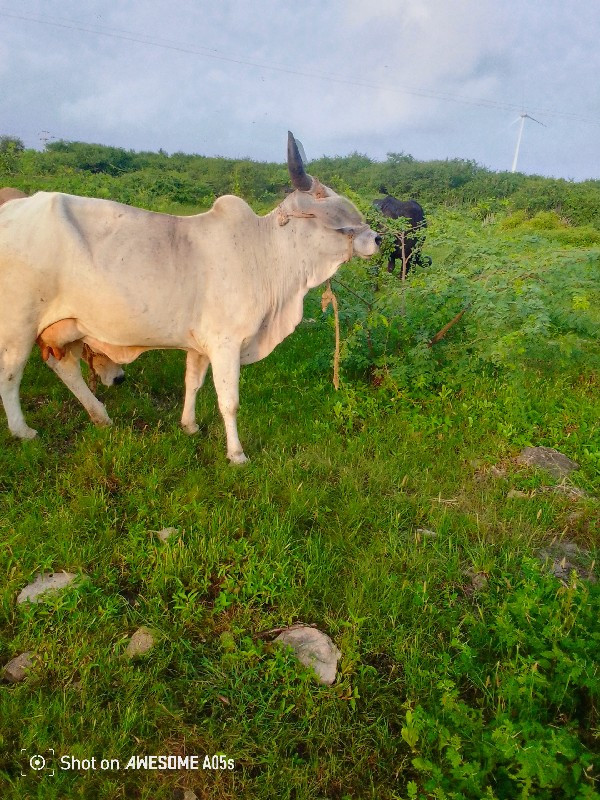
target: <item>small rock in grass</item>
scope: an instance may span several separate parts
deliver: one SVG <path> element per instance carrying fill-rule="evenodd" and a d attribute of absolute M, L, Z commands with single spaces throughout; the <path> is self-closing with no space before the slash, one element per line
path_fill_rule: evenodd
<path fill-rule="evenodd" d="M 585 499 L 588 495 L 585 491 L 563 480 L 562 482 L 552 487 L 542 487 L 541 491 L 550 491 L 557 494 L 561 494 L 574 501 L 581 499 Z"/>
<path fill-rule="evenodd" d="M 563 583 L 567 584 L 573 570 L 577 577 L 594 582 L 595 580 L 594 576 L 589 572 L 563 556 L 562 558 L 546 559 L 552 563 L 549 566 L 551 573 Z"/>
<path fill-rule="evenodd" d="M 557 479 L 561 479 L 569 475 L 570 473 L 579 468 L 579 465 L 558 451 L 552 448 L 542 447 L 525 447 L 519 455 L 516 460 L 519 463 L 532 466 L 536 466 L 546 470 Z"/>
<path fill-rule="evenodd" d="M 464 574 L 467 579 L 468 577 L 469 583 L 462 588 L 465 595 L 470 595 L 485 588 L 488 583 L 488 573 L 481 571 L 476 571 L 469 569 Z"/>
<path fill-rule="evenodd" d="M 189 789 L 185 789 L 184 792 L 182 800 L 197 800 L 197 797 L 193 790 Z"/>
<path fill-rule="evenodd" d="M 530 498 L 530 495 L 526 492 L 514 489 L 511 489 L 507 494 L 507 498 L 511 499 L 512 498 Z"/>
<path fill-rule="evenodd" d="M 171 537 L 177 534 L 178 529 L 174 527 L 167 527 L 157 532 L 157 536 L 161 541 L 165 542 Z"/>
<path fill-rule="evenodd" d="M 488 577 L 486 573 L 481 572 L 477 572 L 472 575 L 471 582 L 474 590 L 477 591 L 482 589 L 486 587 L 488 582 Z"/>
<path fill-rule="evenodd" d="M 77 575 L 64 571 L 59 572 L 38 574 L 32 583 L 25 587 L 18 595 L 17 600 L 18 604 L 29 601 L 35 603 L 39 602 L 41 596 L 49 592 L 54 592 L 65 588 L 74 582 L 77 577 Z"/>
<path fill-rule="evenodd" d="M 573 570 L 578 578 L 594 583 L 597 581 L 593 571 L 593 565 L 589 568 L 584 564 L 590 560 L 589 552 L 578 547 L 577 543 L 567 540 L 562 540 L 540 550 L 538 554 L 539 560 L 548 566 L 551 573 L 563 583 L 567 584 Z"/>
<path fill-rule="evenodd" d="M 438 533 L 434 531 L 429 529 L 421 528 L 417 528 L 416 533 L 426 538 L 433 538 L 437 537 Z"/>
<path fill-rule="evenodd" d="M 34 653 L 31 651 L 27 651 L 14 658 L 6 664 L 2 672 L 2 678 L 11 683 L 16 683 L 24 681 L 27 676 L 28 671 L 33 667 L 33 661 Z"/>
<path fill-rule="evenodd" d="M 567 522 L 571 525 L 575 525 L 576 524 L 585 517 L 585 513 L 582 509 L 578 509 L 569 513 L 567 518 Z"/>
<path fill-rule="evenodd" d="M 153 633 L 149 628 L 142 626 L 133 634 L 129 642 L 125 651 L 126 657 L 133 658 L 145 654 L 151 650 L 155 643 L 155 639 Z"/>
<path fill-rule="evenodd" d="M 312 627 L 299 624 L 288 628 L 276 637 L 275 641 L 291 646 L 300 662 L 306 666 L 313 668 L 319 681 L 324 684 L 331 685 L 335 681 L 337 664 L 341 654 L 329 636 Z"/>

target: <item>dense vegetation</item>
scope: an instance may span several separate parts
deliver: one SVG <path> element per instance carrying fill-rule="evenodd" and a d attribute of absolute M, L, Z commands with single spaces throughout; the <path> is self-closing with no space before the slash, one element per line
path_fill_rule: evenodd
<path fill-rule="evenodd" d="M 174 204 L 192 209 L 208 208 L 217 195 L 237 193 L 259 208 L 271 208 L 282 196 L 289 183 L 285 165 L 190 155 L 128 151 L 119 148 L 76 142 L 50 141 L 45 152 L 25 150 L 18 139 L 0 136 L 0 180 L 30 193 L 43 188 L 104 197 L 166 211 Z M 346 186 L 366 197 L 378 195 L 381 186 L 399 197 L 415 197 L 426 207 L 443 205 L 470 208 L 482 217 L 494 212 L 524 212 L 528 217 L 544 211 L 554 211 L 571 225 L 590 225 L 600 231 L 600 181 L 573 182 L 517 174 L 492 172 L 470 161 L 458 160 L 420 162 L 405 154 L 391 153 L 383 163 L 356 153 L 346 157 L 324 158 L 311 162 L 310 169 L 330 186 Z"/>
<path fill-rule="evenodd" d="M 353 261 L 341 269 L 336 282 L 342 329 L 342 387 L 337 393 L 330 384 L 333 316 L 321 313 L 318 291 L 307 297 L 304 324 L 267 359 L 242 371 L 240 434 L 251 463 L 238 470 L 226 464 L 223 429 L 210 381 L 197 400 L 201 433 L 191 439 L 177 430 L 184 379 L 181 353 L 149 353 L 129 367 L 125 386 L 100 392 L 116 424 L 111 430 L 94 429 L 76 400 L 34 356 L 28 365 L 22 389 L 26 417 L 41 433 L 35 442 L 15 442 L 0 424 L 0 573 L 0 665 L 27 649 L 37 653 L 37 667 L 25 683 L 0 686 L 0 796 L 9 800 L 66 798 L 180 800 L 187 786 L 200 798 L 429 800 L 600 799 L 600 586 L 592 581 L 600 528 L 600 182 L 575 183 L 489 171 L 463 161 L 423 163 L 398 153 L 379 163 L 357 154 L 313 162 L 310 171 L 367 210 L 381 185 L 400 196 L 417 196 L 429 213 L 426 252 L 434 262 L 401 282 L 378 264 Z M 169 213 L 196 213 L 226 191 L 243 195 L 260 213 L 273 208 L 289 187 L 286 166 L 164 153 L 135 153 L 93 144 L 55 142 L 41 154 L 0 136 L 0 183 L 31 191 L 49 189 L 105 197 Z M 177 772 L 77 770 L 33 773 L 20 755 L 38 753 L 127 760 L 131 755 L 224 753 L 236 763 L 234 771 Z M 327 688 L 262 633 L 299 619 L 332 635 L 342 654 L 337 682 Z M 87 576 L 79 587 L 24 609 L 14 597 L 39 572 L 64 569 Z M 559 482 L 514 460 L 527 444 L 555 447 L 581 464 L 570 480 Z M 159 642 L 147 656 L 131 663 L 122 657 L 128 637 L 142 624 L 154 629 Z M 576 571 L 559 581 L 541 556 L 562 544 L 577 548 Z M 435 345 L 435 335 L 462 311 L 463 315 Z M 171 525 L 178 531 L 165 543 L 155 533 Z"/>

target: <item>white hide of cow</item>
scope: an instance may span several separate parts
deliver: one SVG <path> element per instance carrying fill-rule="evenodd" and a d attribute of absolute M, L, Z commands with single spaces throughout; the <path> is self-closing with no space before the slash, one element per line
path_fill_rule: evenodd
<path fill-rule="evenodd" d="M 296 189 L 269 215 L 258 217 L 240 197 L 221 196 L 208 212 L 186 218 L 155 213 L 106 200 L 40 192 L 30 198 L 6 204 L 0 208 L 0 391 L 11 433 L 20 438 L 31 438 L 37 434 L 26 424 L 20 407 L 19 390 L 23 370 L 36 338 L 48 328 L 64 320 L 72 336 L 118 363 L 127 363 L 148 349 L 181 349 L 187 351 L 183 428 L 190 433 L 198 430 L 195 419 L 195 399 L 210 364 L 226 432 L 228 457 L 234 464 L 246 461 L 237 433 L 239 367 L 265 358 L 301 322 L 305 293 L 330 278 L 340 265 L 356 255 L 367 258 L 378 251 L 379 240 L 352 204 L 305 173 L 294 138 L 288 134 L 288 168 Z M 78 358 L 50 358 L 48 363 L 82 403 L 95 423 L 111 424 L 105 409 L 83 381 Z"/>
<path fill-rule="evenodd" d="M 86 360 L 91 371 L 97 375 L 105 386 L 109 386 L 122 383 L 125 377 L 124 372 L 121 367 L 113 362 L 103 354 L 95 353 L 88 347 Z M 84 349 L 83 342 L 67 342 L 62 357 L 70 360 L 72 359 L 81 360 L 84 356 Z M 27 198 L 27 194 L 18 189 L 10 187 L 0 188 L 0 205 L 16 200 Z M 48 361 L 51 352 L 42 350 L 44 361 Z M 49 366 L 54 367 L 54 358 Z"/>

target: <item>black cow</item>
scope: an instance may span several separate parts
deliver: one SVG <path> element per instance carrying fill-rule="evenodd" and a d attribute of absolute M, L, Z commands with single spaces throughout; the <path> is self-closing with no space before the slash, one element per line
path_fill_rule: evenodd
<path fill-rule="evenodd" d="M 425 236 L 424 230 L 427 226 L 423 209 L 419 203 L 414 200 L 401 201 L 388 194 L 384 199 L 376 200 L 372 203 L 386 217 L 392 219 L 405 218 L 410 221 L 404 236 L 404 249 L 399 238 L 396 246 L 390 255 L 388 270 L 391 274 L 394 270 L 396 259 L 402 266 L 403 250 L 406 261 L 406 275 L 413 265 L 424 266 L 431 264 L 431 258 L 423 256 L 421 252 Z M 382 187 L 381 191 L 387 194 L 386 190 Z"/>

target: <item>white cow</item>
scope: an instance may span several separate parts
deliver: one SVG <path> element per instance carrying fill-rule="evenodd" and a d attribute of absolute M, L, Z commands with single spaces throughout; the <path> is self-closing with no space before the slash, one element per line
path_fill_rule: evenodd
<path fill-rule="evenodd" d="M 237 433 L 240 366 L 265 358 L 301 321 L 305 293 L 330 278 L 340 266 L 355 254 L 367 258 L 378 251 L 379 239 L 350 202 L 306 174 L 292 133 L 288 134 L 288 166 L 295 189 L 272 213 L 260 218 L 237 196 L 223 196 L 205 213 L 185 218 L 155 213 L 104 200 L 41 192 L 29 198 L 8 203 L 0 207 L 0 390 L 11 434 L 28 439 L 37 434 L 26 424 L 20 407 L 19 388 L 25 363 L 37 338 L 50 364 L 98 424 L 111 424 L 105 409 L 82 380 L 79 359 L 71 354 L 70 344 L 82 342 L 118 363 L 127 363 L 149 349 L 181 349 L 187 351 L 185 400 L 181 424 L 188 433 L 196 432 L 195 399 L 210 363 L 227 439 L 227 456 L 233 464 L 246 461 Z"/>

